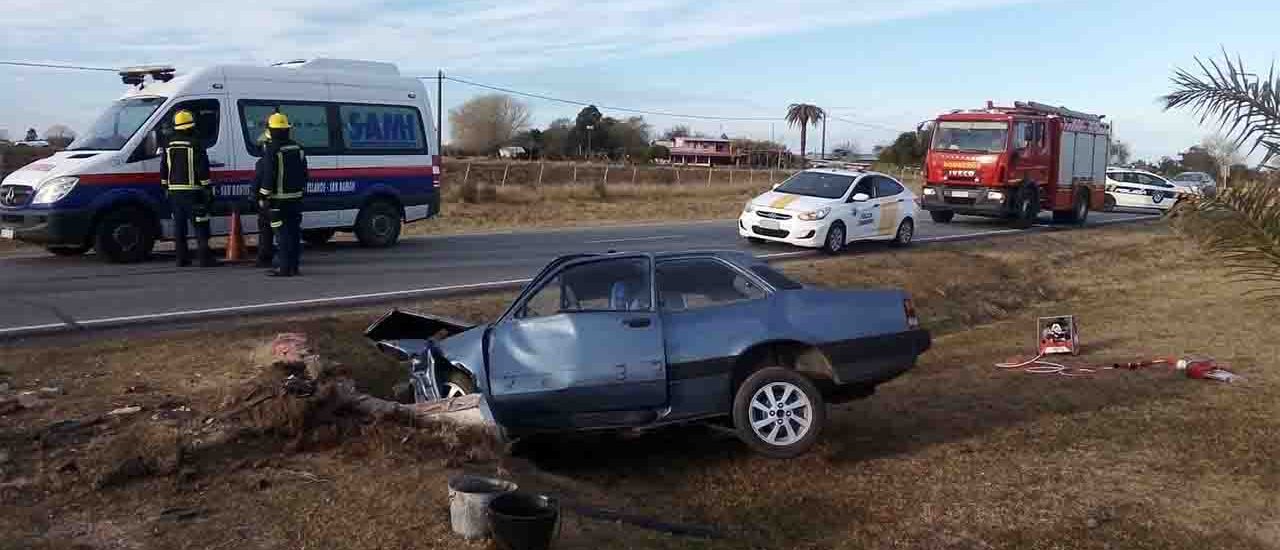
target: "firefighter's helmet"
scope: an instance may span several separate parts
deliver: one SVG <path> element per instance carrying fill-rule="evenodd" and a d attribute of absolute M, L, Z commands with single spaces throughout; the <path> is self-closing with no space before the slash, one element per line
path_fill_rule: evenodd
<path fill-rule="evenodd" d="M 190 111 L 183 109 L 185 110 L 179 110 L 174 116 L 173 122 L 174 124 L 174 129 L 183 131 L 191 129 L 195 127 L 195 121 L 194 117 Z"/>
<path fill-rule="evenodd" d="M 289 129 L 291 126 L 288 118 L 285 114 L 277 112 L 271 115 L 268 120 L 268 128 L 273 129 Z"/>

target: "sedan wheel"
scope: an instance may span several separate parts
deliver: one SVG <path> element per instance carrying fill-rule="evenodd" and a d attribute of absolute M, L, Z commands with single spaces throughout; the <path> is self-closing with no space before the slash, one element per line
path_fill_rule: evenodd
<path fill-rule="evenodd" d="M 466 395 L 476 393 L 476 389 L 474 383 L 468 375 L 458 370 L 451 370 L 448 375 L 447 379 L 440 389 L 443 398 L 452 398 Z"/>
<path fill-rule="evenodd" d="M 906 217 L 900 224 L 894 239 L 891 243 L 892 246 L 901 247 L 905 247 L 910 245 L 914 237 L 914 223 L 912 219 Z"/>
<path fill-rule="evenodd" d="M 774 458 L 789 458 L 804 453 L 815 444 L 825 422 L 825 401 L 815 385 L 803 375 L 789 369 L 778 367 L 768 367 L 758 371 L 741 384 L 735 399 L 733 418 L 739 437 L 756 451 Z"/>
<path fill-rule="evenodd" d="M 837 222 L 829 228 L 826 240 L 824 244 L 823 251 L 832 255 L 841 253 L 845 246 L 846 237 L 844 224 Z"/>

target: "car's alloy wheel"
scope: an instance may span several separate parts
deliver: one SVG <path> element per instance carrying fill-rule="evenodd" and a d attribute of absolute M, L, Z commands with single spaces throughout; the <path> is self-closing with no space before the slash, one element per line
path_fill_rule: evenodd
<path fill-rule="evenodd" d="M 476 393 L 476 389 L 474 383 L 471 378 L 464 373 L 458 370 L 451 370 L 448 375 L 446 380 L 441 388 L 442 398 L 451 398 Z"/>
<path fill-rule="evenodd" d="M 771 445 L 784 446 L 797 442 L 806 435 L 812 424 L 813 406 L 797 386 L 788 382 L 773 382 L 757 390 L 751 398 L 750 417 L 750 426 L 758 438 Z"/>
<path fill-rule="evenodd" d="M 845 244 L 845 229 L 842 223 L 835 223 L 829 229 L 824 247 L 824 251 L 830 254 L 837 254 L 844 250 Z"/>
<path fill-rule="evenodd" d="M 1110 194 L 1106 194 L 1104 201 L 1104 205 L 1103 209 L 1108 212 L 1113 211 L 1116 206 L 1116 201 L 1115 197 Z"/>
<path fill-rule="evenodd" d="M 804 453 L 815 444 L 825 423 L 826 415 L 825 400 L 813 382 L 803 374 L 784 367 L 765 367 L 752 374 L 737 388 L 734 402 L 733 417 L 735 428 L 740 438 L 755 451 L 773 458 L 790 458 Z"/>
<path fill-rule="evenodd" d="M 457 384 L 452 382 L 447 382 L 444 387 L 445 389 L 445 398 L 459 397 L 467 394 L 467 391 Z"/>
<path fill-rule="evenodd" d="M 909 218 L 905 218 L 900 224 L 894 239 L 890 244 L 900 247 L 905 247 L 910 245 L 914 236 L 914 222 Z"/>

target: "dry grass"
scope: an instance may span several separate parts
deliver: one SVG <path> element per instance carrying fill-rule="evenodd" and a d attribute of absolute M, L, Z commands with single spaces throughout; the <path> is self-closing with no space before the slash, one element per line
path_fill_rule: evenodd
<path fill-rule="evenodd" d="M 637 437 L 597 436 L 535 440 L 522 452 L 540 466 L 598 491 L 627 510 L 673 521 L 717 526 L 728 539 L 700 542 L 572 517 L 565 526 L 564 548 L 1280 548 L 1280 439 L 1280 393 L 1273 311 L 1241 297 L 1240 287 L 1221 283 L 1221 272 L 1160 226 L 1128 226 L 934 246 L 907 251 L 790 263 L 783 268 L 797 278 L 837 286 L 903 286 L 910 290 L 938 339 L 916 370 L 882 388 L 875 397 L 834 409 L 824 443 L 812 454 L 782 463 L 753 456 L 734 440 L 697 427 L 664 430 Z M 0 446 L 13 454 L 0 483 L 27 476 L 37 484 L 27 489 L 0 489 L 0 547 L 191 547 L 472 548 L 447 536 L 444 458 L 408 433 L 377 425 L 332 448 L 290 454 L 246 442 L 198 465 L 195 475 L 155 475 L 112 489 L 93 491 L 82 476 L 58 471 L 70 460 L 91 464 L 95 446 L 132 432 L 113 425 L 84 438 L 65 441 L 37 437 L 49 423 L 135 403 L 153 407 L 166 399 L 184 400 L 199 415 L 215 406 L 227 387 L 252 376 L 246 356 L 274 331 L 307 330 L 327 356 L 348 364 L 371 392 L 386 393 L 400 369 L 360 341 L 359 332 L 380 307 L 339 317 L 311 316 L 226 329 L 72 342 L 53 348 L 36 343 L 0 348 L 0 369 L 22 388 L 56 384 L 68 390 L 48 408 L 0 417 Z M 1081 315 L 1086 349 L 1082 363 L 1201 352 L 1232 363 L 1248 380 L 1235 386 L 1191 380 L 1165 370 L 1107 372 L 1087 379 L 997 371 L 990 364 L 1031 350 L 1033 317 L 1066 312 Z M 424 304 L 423 309 L 479 320 L 495 316 L 509 297 L 486 296 Z M 164 431 L 131 434 L 130 446 L 164 448 Z M 162 510 L 175 507 L 201 508 L 205 514 L 190 520 L 165 520 Z M 145 380 L 146 391 L 127 391 Z"/>

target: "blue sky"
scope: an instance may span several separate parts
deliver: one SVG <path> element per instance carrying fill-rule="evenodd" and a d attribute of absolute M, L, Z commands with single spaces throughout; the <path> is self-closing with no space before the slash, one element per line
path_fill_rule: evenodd
<path fill-rule="evenodd" d="M 219 63 L 259 63 L 319 55 L 395 61 L 408 74 L 433 74 L 437 68 L 466 79 L 601 104 L 700 115 L 780 117 L 789 102 L 812 102 L 865 127 L 832 120 L 828 125 L 827 147 L 850 140 L 865 150 L 945 110 L 1030 99 L 1108 115 L 1117 133 L 1142 159 L 1174 154 L 1214 131 L 1187 114 L 1162 112 L 1155 99 L 1168 90 L 1171 71 L 1225 48 L 1261 71 L 1277 54 L 1274 26 L 1280 5 L 1254 0 L 1212 4 L 1182 0 L 1160 2 L 973 0 L 736 0 L 641 0 L 600 2 L 561 0 L 412 2 L 401 0 L 348 0 L 337 6 L 306 0 L 223 0 L 215 11 L 174 9 L 167 0 L 101 1 L 89 7 L 79 0 L 44 0 L 38 9 L 7 11 L 2 59 L 106 66 L 166 62 L 185 68 Z M 81 129 L 123 88 L 112 74 L 0 67 L 0 128 L 17 138 L 30 125 L 42 130 L 55 122 Z M 657 131 L 682 122 L 709 133 L 780 139 L 798 148 L 798 132 L 780 122 L 702 121 L 646 116 Z M 575 107 L 528 99 L 536 125 L 576 113 Z M 449 82 L 444 91 L 446 109 L 485 91 Z"/>

